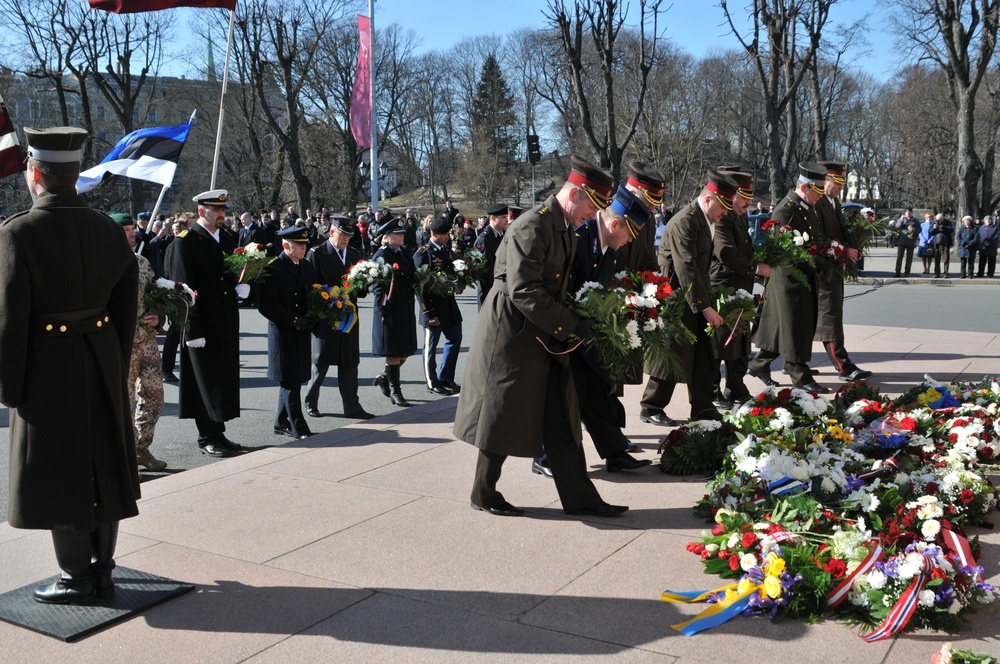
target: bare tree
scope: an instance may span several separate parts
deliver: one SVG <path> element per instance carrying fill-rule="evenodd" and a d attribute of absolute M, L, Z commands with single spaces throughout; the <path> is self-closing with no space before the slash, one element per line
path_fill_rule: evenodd
<path fill-rule="evenodd" d="M 772 204 L 782 196 L 786 185 L 786 172 L 794 158 L 796 137 L 798 132 L 795 99 L 801 84 L 817 51 L 830 9 L 837 0 L 753 0 L 746 10 L 752 21 L 749 33 L 744 35 L 735 23 L 727 0 L 719 0 L 731 31 L 754 65 L 763 100 L 769 162 Z M 799 44 L 803 37 L 806 41 L 805 47 Z"/>
<path fill-rule="evenodd" d="M 975 145 L 975 133 L 977 93 L 995 53 L 1000 9 L 1000 0 L 895 0 L 900 11 L 893 19 L 901 40 L 910 45 L 925 59 L 937 64 L 946 74 L 949 96 L 955 115 L 956 139 L 957 215 L 981 213 L 978 193 L 983 167 Z"/>
<path fill-rule="evenodd" d="M 628 5 L 620 0 L 575 0 L 572 16 L 564 0 L 549 0 L 545 16 L 558 33 L 566 65 L 570 71 L 575 99 L 575 110 L 583 133 L 591 150 L 602 167 L 608 169 L 615 178 L 619 179 L 624 154 L 635 134 L 645 102 L 648 78 L 658 58 L 659 20 L 663 0 L 639 0 L 638 34 L 631 48 L 619 48 L 617 43 L 627 19 Z M 639 84 L 632 99 L 633 103 L 622 112 L 618 107 L 622 101 L 614 94 L 619 75 L 623 69 L 628 75 L 637 77 Z M 595 51 L 600 75 L 596 94 L 586 82 L 586 53 L 590 48 Z M 591 103 L 600 104 L 605 123 L 596 122 Z M 589 42 L 584 40 L 585 29 L 590 38 Z"/>

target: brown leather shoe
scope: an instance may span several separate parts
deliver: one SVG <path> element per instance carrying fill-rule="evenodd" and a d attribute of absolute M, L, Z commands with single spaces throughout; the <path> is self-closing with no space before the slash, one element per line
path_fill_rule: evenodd
<path fill-rule="evenodd" d="M 151 471 L 159 471 L 164 470 L 167 466 L 166 462 L 155 458 L 147 448 L 143 450 L 137 450 L 136 454 L 138 465 L 142 466 Z"/>

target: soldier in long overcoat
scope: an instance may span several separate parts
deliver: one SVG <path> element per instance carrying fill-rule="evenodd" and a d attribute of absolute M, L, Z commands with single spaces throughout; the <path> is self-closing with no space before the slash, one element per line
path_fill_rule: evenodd
<path fill-rule="evenodd" d="M 406 229 L 403 219 L 389 219 L 378 230 L 378 235 L 385 236 L 385 244 L 373 255 L 373 260 L 381 259 L 395 267 L 394 280 L 390 290 L 386 290 L 377 285 L 372 288 L 375 312 L 372 327 L 372 354 L 386 358 L 384 373 L 375 378 L 374 383 L 396 406 L 407 407 L 412 405 L 401 395 L 400 370 L 406 359 L 417 351 L 415 297 L 412 282 L 415 270 L 412 256 L 402 250 Z"/>
<path fill-rule="evenodd" d="M 837 270 L 817 270 L 817 324 L 815 340 L 821 341 L 830 360 L 842 380 L 861 380 L 871 376 L 872 372 L 860 368 L 853 363 L 846 349 L 843 323 L 844 315 L 844 276 Z M 847 234 L 844 228 L 839 197 L 846 180 L 846 162 L 820 161 L 820 165 L 826 167 L 828 171 L 824 183 L 824 194 L 815 205 L 821 226 L 823 243 L 835 240 L 846 247 L 847 259 L 856 262 L 859 257 L 858 248 L 847 246 Z"/>
<path fill-rule="evenodd" d="M 223 457 L 243 449 L 225 436 L 225 422 L 240 416 L 239 369 L 239 318 L 237 288 L 245 296 L 249 294 L 249 285 L 243 284 L 237 287 L 235 277 L 226 269 L 220 234 L 225 222 L 228 192 L 220 189 L 202 193 L 192 199 L 198 204 L 199 219 L 175 238 L 168 256 L 168 273 L 171 279 L 185 283 L 198 293 L 196 305 L 191 312 L 190 325 L 181 348 L 181 373 L 179 387 L 179 418 L 194 419 L 198 430 L 198 446 L 204 454 Z"/>
<path fill-rule="evenodd" d="M 35 202 L 29 211 L 9 217 L 0 227 L 0 402 L 10 408 L 10 448 L 9 523 L 16 528 L 51 530 L 61 577 L 56 583 L 35 590 L 35 600 L 47 603 L 85 603 L 114 594 L 111 573 L 119 520 L 136 515 L 140 489 L 126 381 L 137 314 L 137 264 L 120 226 L 102 213 L 91 210 L 75 190 L 86 132 L 80 128 L 61 127 L 47 130 L 25 129 L 28 144 L 27 183 Z"/>
<path fill-rule="evenodd" d="M 343 405 L 345 418 L 372 419 L 373 415 L 364 410 L 358 396 L 358 369 L 360 362 L 360 325 L 358 321 L 348 332 L 337 331 L 326 325 L 318 325 L 313 334 L 313 365 L 311 378 L 304 399 L 307 413 L 315 417 L 320 416 L 318 405 L 320 390 L 330 366 L 336 366 L 338 386 Z M 344 275 L 363 258 L 360 251 L 349 245 L 358 232 L 350 217 L 335 217 L 332 221 L 328 240 L 310 250 L 306 258 L 315 269 L 317 283 L 333 286 L 342 286 Z M 351 299 L 357 306 L 357 295 L 352 295 Z"/>
<path fill-rule="evenodd" d="M 468 357 L 465 382 L 459 400 L 454 427 L 455 436 L 480 449 L 471 497 L 472 508 L 499 515 L 516 516 L 524 512 L 507 502 L 496 486 L 506 456 L 539 457 L 544 443 L 562 505 L 566 513 L 585 513 L 609 516 L 627 510 L 604 503 L 586 473 L 578 404 L 567 356 L 557 354 L 573 332 L 586 336 L 589 325 L 580 321 L 565 304 L 576 240 L 572 228 L 608 205 L 613 182 L 610 176 L 574 155 L 572 173 L 559 192 L 520 217 L 510 226 L 497 252 L 494 284 L 483 305 Z"/>
<path fill-rule="evenodd" d="M 258 308 L 261 314 L 268 319 L 268 378 L 279 383 L 278 405 L 274 422 L 274 431 L 295 438 L 304 438 L 312 435 L 303 415 L 300 394 L 301 386 L 310 379 L 310 330 L 314 323 L 308 318 L 307 294 L 315 282 L 315 272 L 312 264 L 305 260 L 309 239 L 308 228 L 293 226 L 276 233 L 276 241 L 282 242 L 282 252 L 266 267 L 266 277 L 261 281 Z"/>
<path fill-rule="evenodd" d="M 476 239 L 473 247 L 483 254 L 484 264 L 477 286 L 477 298 L 479 309 L 483 305 L 487 294 L 494 284 L 494 269 L 496 252 L 510 222 L 508 205 L 500 203 L 494 205 L 487 210 L 489 217 L 489 224 Z"/>
<path fill-rule="evenodd" d="M 753 197 L 753 176 L 749 173 L 725 168 L 720 171 L 735 180 L 739 188 L 733 200 L 733 209 L 715 224 L 713 242 L 713 252 L 710 273 L 710 282 L 713 287 L 724 287 L 744 290 L 752 294 L 756 277 L 768 278 L 771 274 L 770 266 L 753 262 L 754 245 L 750 233 L 746 210 Z M 712 338 L 715 374 L 715 394 L 716 404 L 726 408 L 749 400 L 751 395 L 744 382 L 750 354 L 750 335 L 743 332 L 735 332 L 724 326 L 716 330 Z M 726 369 L 726 389 L 722 391 L 720 366 L 724 361 Z"/>
<path fill-rule="evenodd" d="M 807 277 L 808 285 L 803 285 L 791 277 L 786 268 L 775 268 L 766 288 L 766 299 L 753 340 L 760 350 L 749 364 L 748 373 L 769 385 L 778 385 L 771 377 L 770 365 L 779 354 L 784 356 L 785 366 L 795 386 L 819 392 L 829 392 L 828 388 L 818 385 L 808 365 L 812 355 L 812 344 L 816 328 L 817 294 L 815 267 L 803 264 L 798 266 Z M 776 222 L 810 236 L 809 244 L 815 243 L 820 236 L 821 226 L 814 207 L 822 194 L 826 168 L 812 162 L 799 163 L 799 180 L 797 186 L 777 205 L 773 217 Z"/>

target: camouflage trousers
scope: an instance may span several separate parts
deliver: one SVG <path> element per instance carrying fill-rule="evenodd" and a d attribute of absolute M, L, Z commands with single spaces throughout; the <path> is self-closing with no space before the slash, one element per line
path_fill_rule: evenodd
<path fill-rule="evenodd" d="M 130 401 L 137 451 L 148 450 L 153 440 L 154 430 L 162 412 L 164 403 L 163 375 L 160 356 L 155 340 L 155 334 L 151 331 L 139 329 L 135 337 L 130 364 L 128 382 Z"/>

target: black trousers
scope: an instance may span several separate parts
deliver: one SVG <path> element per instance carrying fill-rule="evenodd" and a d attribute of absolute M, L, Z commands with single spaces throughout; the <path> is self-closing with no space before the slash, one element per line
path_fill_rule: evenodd
<path fill-rule="evenodd" d="M 991 278 L 994 277 L 997 257 L 996 253 L 989 253 L 980 252 L 979 255 L 978 272 L 977 277 L 984 277 L 984 272 L 985 270 L 985 275 Z"/>
<path fill-rule="evenodd" d="M 792 381 L 793 386 L 800 387 L 815 380 L 810 368 L 807 363 L 791 362 L 786 360 L 784 365 Z M 770 365 L 779 355 L 779 353 L 767 350 L 761 349 L 757 353 L 753 360 L 749 364 L 749 369 L 759 373 L 770 374 L 771 369 Z"/>
<path fill-rule="evenodd" d="M 358 395 L 358 364 L 354 362 L 337 363 L 337 382 L 344 408 L 345 414 L 360 410 L 361 406 Z M 306 405 L 318 408 L 319 393 L 326 376 L 331 365 L 327 363 L 315 363 L 312 368 L 311 378 L 306 390 L 305 399 Z"/>
<path fill-rule="evenodd" d="M 897 276 L 902 274 L 906 276 L 910 275 L 912 264 L 914 251 L 915 247 L 905 247 L 897 244 L 897 256 L 895 266 L 895 273 Z M 901 270 L 905 256 L 905 271 Z"/>
<path fill-rule="evenodd" d="M 938 246 L 938 250 L 935 256 L 934 265 L 934 271 L 936 275 L 946 276 L 949 271 L 950 263 L 951 247 L 942 245 Z M 943 271 L 942 268 L 942 262 L 943 264 Z"/>
<path fill-rule="evenodd" d="M 575 387 L 577 392 L 582 421 L 593 441 L 596 449 L 602 459 L 626 451 L 629 442 L 621 428 L 624 423 L 624 408 L 619 400 L 612 392 L 613 386 L 601 377 L 585 358 L 578 356 L 578 351 L 571 354 L 571 368 Z"/>
<path fill-rule="evenodd" d="M 586 461 L 582 447 L 574 438 L 564 398 L 564 381 L 572 380 L 568 369 L 553 361 L 550 365 L 545 394 L 546 417 L 543 422 L 542 437 L 545 443 L 545 449 L 558 493 L 564 510 L 569 511 L 597 505 L 602 502 L 600 495 L 587 474 Z M 496 488 L 507 455 L 480 451 L 470 501 L 484 508 L 497 507 L 505 498 Z"/>
<path fill-rule="evenodd" d="M 742 400 L 751 396 L 745 384 L 745 378 L 748 368 L 749 360 L 745 357 L 733 359 L 728 359 L 715 363 L 715 369 L 714 392 L 720 396 Z M 726 386 L 724 391 L 721 387 L 721 366 L 724 362 L 726 369 Z"/>
<path fill-rule="evenodd" d="M 162 354 L 162 368 L 164 373 L 173 372 L 176 365 L 177 350 L 179 345 L 181 327 L 171 324 L 165 335 Z"/>
<path fill-rule="evenodd" d="M 294 437 L 311 434 L 303 414 L 300 395 L 301 389 L 301 384 L 293 382 L 281 382 L 279 387 L 278 404 L 274 424 L 274 428 L 283 428 L 290 427 Z"/>

